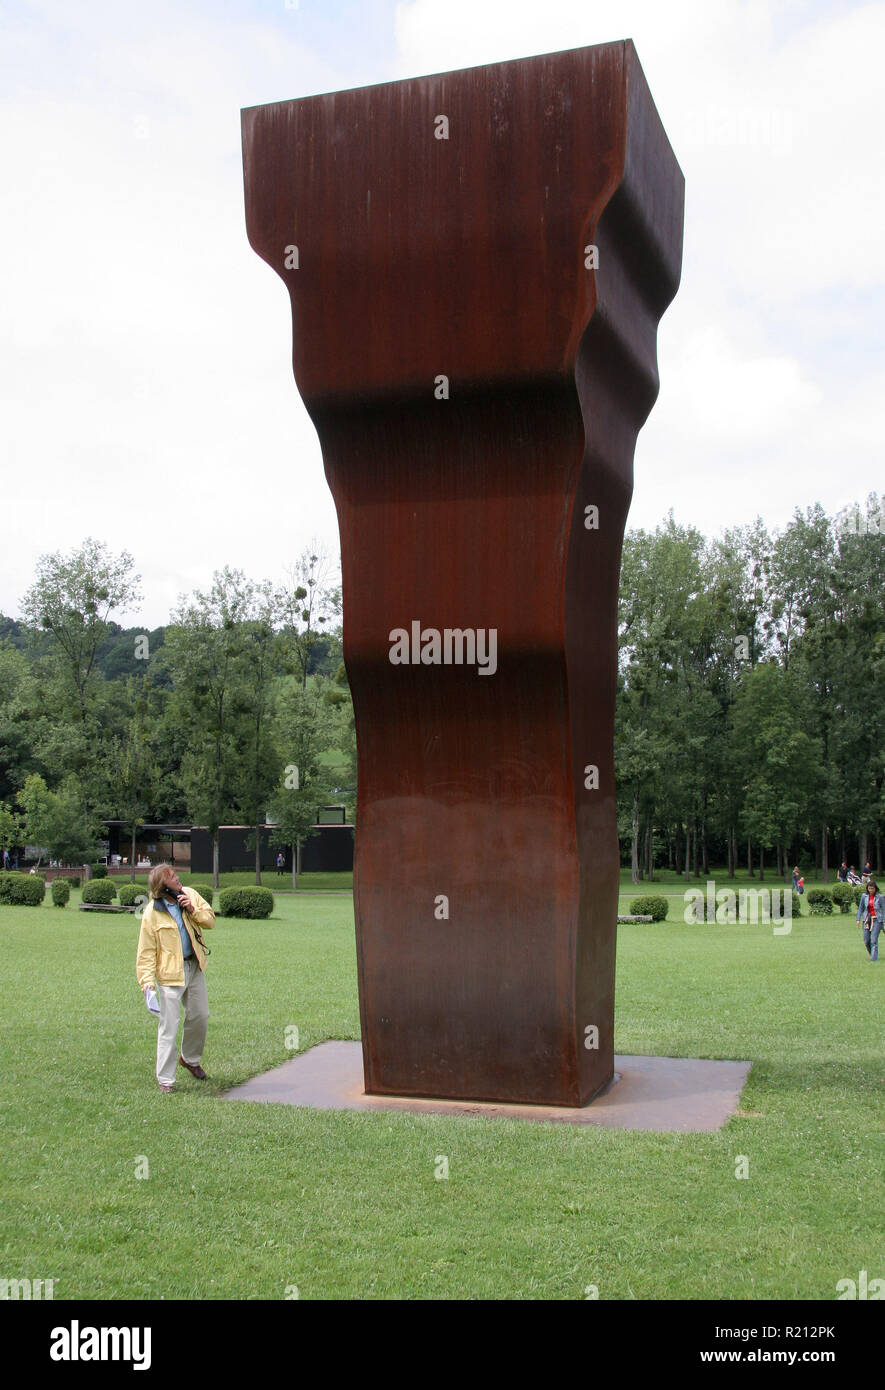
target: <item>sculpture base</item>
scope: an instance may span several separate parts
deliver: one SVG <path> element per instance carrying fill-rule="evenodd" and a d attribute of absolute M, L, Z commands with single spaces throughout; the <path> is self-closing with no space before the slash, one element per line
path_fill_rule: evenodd
<path fill-rule="evenodd" d="M 364 1092 L 362 1049 L 359 1042 L 331 1041 L 321 1044 L 225 1093 L 223 1099 L 285 1104 L 326 1110 L 343 1109 L 482 1116 L 654 1131 L 716 1131 L 734 1113 L 750 1071 L 751 1062 L 615 1055 L 615 1077 L 589 1104 L 581 1108 L 369 1095 Z"/>

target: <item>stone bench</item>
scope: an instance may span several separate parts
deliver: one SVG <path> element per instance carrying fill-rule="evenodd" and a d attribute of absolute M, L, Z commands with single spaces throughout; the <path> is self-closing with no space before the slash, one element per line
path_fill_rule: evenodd
<path fill-rule="evenodd" d="M 134 905 L 130 906 L 126 905 L 93 903 L 81 903 L 78 910 L 85 911 L 91 911 L 117 913 L 133 913 L 138 910 L 138 906 Z"/>
<path fill-rule="evenodd" d="M 650 923 L 654 921 L 652 915 L 618 915 L 617 920 L 618 924 L 631 923 Z"/>

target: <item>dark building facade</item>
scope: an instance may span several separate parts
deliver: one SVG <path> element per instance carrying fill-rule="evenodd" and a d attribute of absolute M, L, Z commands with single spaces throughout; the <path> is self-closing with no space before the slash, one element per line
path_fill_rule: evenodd
<path fill-rule="evenodd" d="M 301 872 L 349 872 L 353 870 L 354 848 L 354 828 L 351 824 L 320 824 L 316 831 L 302 843 Z M 221 826 L 219 830 L 219 872 L 254 868 L 255 850 L 247 847 L 247 841 L 252 832 L 252 826 Z M 191 827 L 191 874 L 212 874 L 212 838 L 207 828 Z M 262 870 L 275 870 L 279 848 L 270 846 L 269 839 L 272 827 L 262 826 L 260 832 L 260 862 Z M 283 849 L 286 871 L 292 873 L 292 847 L 288 846 Z"/>

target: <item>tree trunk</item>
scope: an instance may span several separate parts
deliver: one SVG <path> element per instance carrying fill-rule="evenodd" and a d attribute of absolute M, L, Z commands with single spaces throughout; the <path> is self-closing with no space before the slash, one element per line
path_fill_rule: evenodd
<path fill-rule="evenodd" d="M 254 828 L 255 836 L 255 879 L 256 885 L 261 885 L 261 870 L 260 855 L 261 851 L 260 836 L 260 824 L 256 823 Z"/>
<path fill-rule="evenodd" d="M 749 836 L 747 839 L 747 867 L 748 875 L 750 878 L 754 877 L 751 840 Z"/>
<path fill-rule="evenodd" d="M 759 854 L 759 881 L 762 882 L 764 878 L 764 848 L 760 843 Z"/>
<path fill-rule="evenodd" d="M 292 887 L 293 891 L 297 891 L 297 876 L 298 860 L 297 843 L 291 844 L 292 862 Z"/>
<path fill-rule="evenodd" d="M 783 861 L 783 851 L 780 839 L 776 840 L 776 875 L 778 879 L 784 878 Z"/>
<path fill-rule="evenodd" d="M 734 845 L 731 825 L 727 830 L 727 875 L 729 879 L 733 879 L 735 874 L 734 853 Z"/>
<path fill-rule="evenodd" d="M 136 824 L 133 820 L 131 832 L 131 842 L 130 863 L 131 867 L 130 874 L 130 882 L 135 883 L 136 861 Z"/>
<path fill-rule="evenodd" d="M 690 880 L 691 868 L 691 829 L 687 820 L 685 828 L 685 865 L 684 876 L 686 881 Z"/>
<path fill-rule="evenodd" d="M 692 829 L 693 872 L 696 878 L 700 878 L 699 857 L 699 839 L 697 823 L 696 821 Z"/>
<path fill-rule="evenodd" d="M 828 882 L 829 878 L 828 847 L 828 827 L 825 822 L 822 829 L 821 844 L 821 875 L 824 882 Z"/>
<path fill-rule="evenodd" d="M 651 883 L 654 879 L 654 861 L 653 832 L 651 822 L 646 825 L 645 840 L 645 852 L 646 870 L 647 878 Z"/>
<path fill-rule="evenodd" d="M 858 872 L 862 872 L 862 869 L 868 858 L 868 832 L 865 828 L 861 833 L 859 844 L 859 857 Z"/>
<path fill-rule="evenodd" d="M 638 884 L 640 880 L 638 847 L 639 835 L 639 795 L 638 786 L 634 786 L 631 834 L 631 880 L 633 884 Z"/>
<path fill-rule="evenodd" d="M 709 878 L 709 863 L 708 848 L 706 832 L 706 822 L 703 820 L 701 830 L 701 865 L 702 873 L 705 878 Z"/>
<path fill-rule="evenodd" d="M 681 823 L 677 823 L 674 832 L 674 862 L 675 872 L 678 877 L 682 872 L 682 860 L 680 844 L 681 830 Z"/>
<path fill-rule="evenodd" d="M 881 872 L 882 867 L 881 833 L 877 828 L 876 835 L 876 861 L 875 866 L 876 872 Z"/>
<path fill-rule="evenodd" d="M 213 832 L 212 848 L 213 866 L 212 872 L 213 874 L 213 888 L 217 891 L 219 888 L 219 848 L 218 831 Z"/>

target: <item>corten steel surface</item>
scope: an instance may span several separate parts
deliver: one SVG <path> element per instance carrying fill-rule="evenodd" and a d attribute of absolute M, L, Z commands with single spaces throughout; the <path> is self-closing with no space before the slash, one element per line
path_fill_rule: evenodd
<path fill-rule="evenodd" d="M 355 706 L 359 759 L 354 898 L 366 1091 L 373 1093 L 579 1106 L 593 1096 L 613 1074 L 613 1003 L 618 871 L 613 751 L 618 576 L 636 436 L 657 394 L 656 325 L 678 287 L 684 183 L 629 41 L 254 108 L 243 111 L 247 230 L 252 247 L 283 277 L 292 301 L 295 379 L 318 432 L 341 531 L 345 660 Z M 469 628 L 497 634 L 497 670 L 481 674 L 477 665 L 391 664 L 391 632 Z M 599 507 L 598 530 L 585 526 L 585 507 Z M 598 247 L 598 270 L 584 264 L 589 244 Z M 590 765 L 598 767 L 598 788 L 584 786 Z"/>

